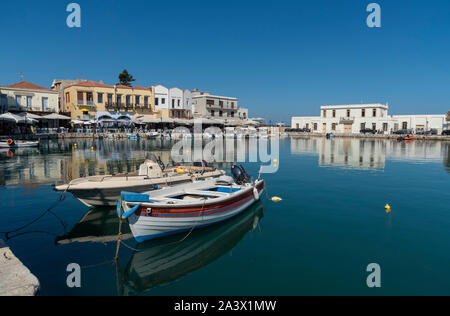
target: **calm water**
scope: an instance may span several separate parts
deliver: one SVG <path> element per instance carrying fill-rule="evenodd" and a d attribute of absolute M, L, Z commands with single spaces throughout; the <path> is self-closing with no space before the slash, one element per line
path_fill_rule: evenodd
<path fill-rule="evenodd" d="M 138 251 L 121 247 L 119 266 L 112 264 L 118 223 L 114 210 L 90 210 L 71 196 L 34 224 L 17 233 L 11 234 L 8 243 L 16 254 L 41 281 L 43 295 L 322 295 L 381 295 L 450 294 L 450 143 L 435 142 L 399 144 L 391 141 L 344 139 L 329 140 L 313 138 L 281 140 L 279 173 L 266 176 L 270 196 L 281 196 L 284 200 L 280 203 L 265 202 L 255 206 L 232 220 L 207 229 L 195 231 L 182 243 L 183 235 L 137 245 L 125 227 L 126 243 Z M 155 152 L 168 162 L 170 144 L 157 141 L 127 142 L 100 142 L 92 152 L 91 141 L 78 141 L 76 149 L 73 142 L 48 142 L 37 149 L 0 152 L 0 231 L 7 231 L 21 226 L 38 216 L 59 198 L 59 194 L 52 191 L 51 184 L 87 175 L 135 171 L 148 151 Z M 371 290 L 366 287 L 366 268 L 369 263 L 379 263 L 382 270 L 382 289 Z M 82 289 L 69 289 L 66 285 L 66 266 L 75 262 L 82 266 Z M 246 163 L 247 170 L 255 175 L 260 166 Z M 383 207 L 388 202 L 392 207 L 392 213 L 387 215 Z"/>

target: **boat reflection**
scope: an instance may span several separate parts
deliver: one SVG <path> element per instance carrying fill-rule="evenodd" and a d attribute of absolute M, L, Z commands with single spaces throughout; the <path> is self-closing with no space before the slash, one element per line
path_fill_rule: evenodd
<path fill-rule="evenodd" d="M 365 170 L 371 170 L 384 169 L 386 165 L 386 160 L 396 160 L 416 162 L 441 162 L 450 149 L 450 143 L 438 141 L 397 142 L 393 140 L 369 139 L 345 138 L 326 139 L 317 137 L 308 138 L 291 138 L 291 150 L 292 154 L 307 154 L 318 155 L 319 159 L 319 165 L 325 167 L 329 166 L 334 167 L 351 168 Z"/>
<path fill-rule="evenodd" d="M 55 243 L 59 245 L 74 243 L 85 243 L 89 242 L 100 243 L 104 243 L 117 241 L 118 235 L 119 220 L 115 208 L 106 209 L 104 208 L 95 208 L 89 210 L 78 223 L 74 226 L 70 232 L 62 236 L 56 238 Z M 123 225 L 122 230 L 123 240 L 132 239 L 133 237 L 128 225 Z"/>
<path fill-rule="evenodd" d="M 256 229 L 263 216 L 263 206 L 260 202 L 233 219 L 204 229 L 194 230 L 184 241 L 180 241 L 185 235 L 180 235 L 140 244 L 128 263 L 124 271 L 121 271 L 121 294 L 127 296 L 144 295 L 157 286 L 167 285 L 211 263 L 233 249 L 243 238 L 247 233 Z"/>

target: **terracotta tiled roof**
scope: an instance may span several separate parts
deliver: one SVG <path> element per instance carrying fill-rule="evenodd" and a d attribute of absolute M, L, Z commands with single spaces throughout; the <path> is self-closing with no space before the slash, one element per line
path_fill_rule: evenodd
<path fill-rule="evenodd" d="M 147 88 L 140 86 L 131 87 L 123 85 L 118 84 L 117 86 L 116 84 L 116 88 L 125 89 L 142 90 L 150 90 L 151 92 L 152 88 L 152 87 Z"/>
<path fill-rule="evenodd" d="M 84 81 L 86 82 L 82 82 L 71 85 L 72 86 L 90 87 L 100 87 L 109 88 L 113 88 L 115 87 L 106 84 L 94 81 Z"/>
<path fill-rule="evenodd" d="M 1 86 L 7 88 L 12 88 L 28 90 L 40 90 L 45 91 L 54 92 L 56 91 L 46 88 L 30 83 L 30 82 L 23 81 L 12 85 L 6 86 Z"/>

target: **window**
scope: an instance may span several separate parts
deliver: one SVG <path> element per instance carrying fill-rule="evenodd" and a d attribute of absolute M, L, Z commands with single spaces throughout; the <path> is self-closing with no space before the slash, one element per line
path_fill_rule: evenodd
<path fill-rule="evenodd" d="M 325 110 L 323 110 L 323 117 L 326 118 L 327 116 L 327 111 Z"/>
<path fill-rule="evenodd" d="M 408 123 L 407 122 L 403 122 L 402 125 L 402 129 L 406 130 L 408 127 Z"/>
<path fill-rule="evenodd" d="M 318 124 L 316 123 L 314 123 L 314 129 L 316 132 L 318 128 Z"/>
<path fill-rule="evenodd" d="M 213 100 L 206 100 L 207 105 L 215 105 L 215 101 Z"/>
<path fill-rule="evenodd" d="M 93 105 L 93 93 L 89 92 L 87 93 L 86 93 L 88 105 Z"/>
<path fill-rule="evenodd" d="M 47 97 L 43 97 L 42 100 L 42 109 L 44 112 L 48 111 L 48 99 Z"/>
<path fill-rule="evenodd" d="M 127 95 L 126 98 L 126 105 L 129 106 L 131 105 L 131 96 Z"/>
<path fill-rule="evenodd" d="M 214 117 L 215 115 L 215 111 L 213 110 L 211 110 L 211 116 Z"/>
<path fill-rule="evenodd" d="M 32 97 L 31 96 L 27 96 L 27 108 L 32 108 Z"/>
<path fill-rule="evenodd" d="M 311 125 L 307 124 L 306 125 L 306 129 L 309 129 L 309 126 Z"/>
<path fill-rule="evenodd" d="M 155 105 L 158 106 L 159 106 L 159 98 L 155 98 Z"/>
<path fill-rule="evenodd" d="M 22 97 L 23 96 L 16 96 L 16 106 L 21 107 L 22 101 L 21 103 Z"/>
<path fill-rule="evenodd" d="M 388 123 L 383 123 L 383 131 L 386 132 L 388 131 Z"/>
<path fill-rule="evenodd" d="M 335 131 L 336 131 L 336 123 L 333 123 L 332 126 L 332 130 Z"/>
<path fill-rule="evenodd" d="M 365 130 L 365 123 L 361 123 L 361 124 L 360 127 L 361 125 L 361 130 Z"/>
<path fill-rule="evenodd" d="M 161 105 L 165 105 L 165 103 L 166 99 L 164 98 L 162 98 L 161 103 Z"/>
<path fill-rule="evenodd" d="M 361 116 L 364 117 L 365 117 L 366 111 L 367 110 L 363 109 L 362 110 Z"/>
<path fill-rule="evenodd" d="M 103 103 L 103 93 L 98 93 L 98 103 Z"/>
<path fill-rule="evenodd" d="M 222 117 L 223 117 L 223 111 L 219 111 L 219 116 Z"/>
<path fill-rule="evenodd" d="M 333 110 L 333 115 L 332 113 L 334 119 L 335 117 L 336 119 L 336 110 Z"/>
<path fill-rule="evenodd" d="M 219 101 L 219 104 L 222 109 L 224 105 L 224 102 L 223 101 Z"/>
<path fill-rule="evenodd" d="M 377 109 L 373 109 L 373 117 L 376 117 L 377 115 Z"/>
<path fill-rule="evenodd" d="M 108 104 L 111 105 L 112 105 L 113 101 L 113 95 L 112 94 L 108 94 L 107 99 L 108 97 Z"/>
<path fill-rule="evenodd" d="M 231 104 L 231 108 L 234 108 L 235 104 L 233 101 Z"/>
<path fill-rule="evenodd" d="M 140 96 L 135 96 L 135 103 L 136 105 L 140 105 Z"/>
<path fill-rule="evenodd" d="M 231 112 L 231 117 L 234 118 L 235 116 L 235 112 Z"/>
<path fill-rule="evenodd" d="M 349 108 L 347 111 L 347 117 L 350 117 L 351 113 L 351 111 Z"/>
<path fill-rule="evenodd" d="M 146 96 L 144 98 L 144 106 L 147 107 L 148 106 L 148 102 L 149 98 L 150 97 Z"/>
<path fill-rule="evenodd" d="M 70 94 L 68 91 L 65 95 L 65 102 L 68 103 L 70 102 Z"/>
<path fill-rule="evenodd" d="M 120 94 L 118 94 L 116 98 L 116 102 L 118 106 L 119 105 L 120 107 L 122 99 L 122 95 Z"/>
<path fill-rule="evenodd" d="M 376 123 L 373 123 L 372 126 L 372 130 L 376 130 L 377 128 L 377 127 Z"/>
<path fill-rule="evenodd" d="M 178 100 L 178 107 L 180 107 L 180 100 Z"/>
<path fill-rule="evenodd" d="M 7 96 L 4 94 L 0 94 L 0 111 L 6 111 L 7 103 Z"/>
<path fill-rule="evenodd" d="M 77 99 L 79 102 L 79 104 L 81 100 L 81 102 L 84 101 L 84 93 L 82 92 L 77 92 Z"/>
<path fill-rule="evenodd" d="M 172 108 L 175 108 L 175 101 L 176 100 L 172 99 Z"/>

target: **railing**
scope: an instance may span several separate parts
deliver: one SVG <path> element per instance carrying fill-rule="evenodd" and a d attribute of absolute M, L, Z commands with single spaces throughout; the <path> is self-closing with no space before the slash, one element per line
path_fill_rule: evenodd
<path fill-rule="evenodd" d="M 77 103 L 78 106 L 87 106 L 92 107 L 94 106 L 94 102 L 92 101 L 78 100 Z"/>

